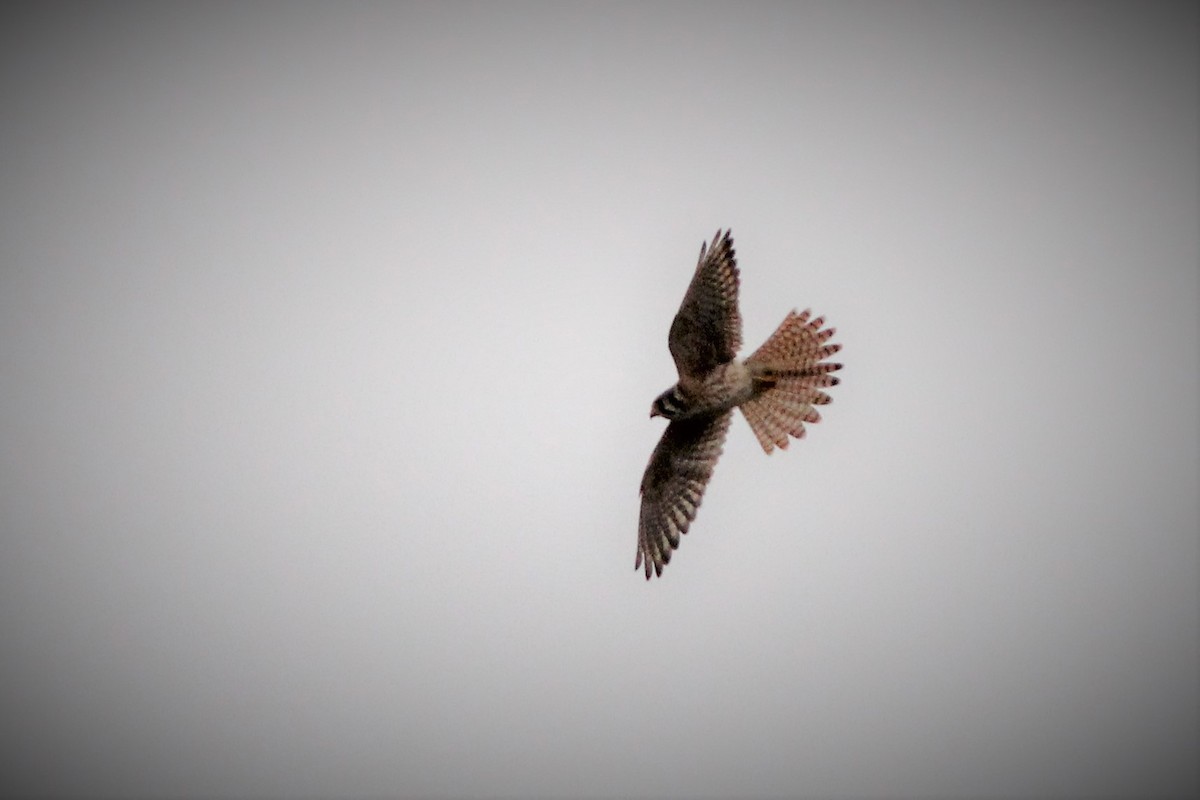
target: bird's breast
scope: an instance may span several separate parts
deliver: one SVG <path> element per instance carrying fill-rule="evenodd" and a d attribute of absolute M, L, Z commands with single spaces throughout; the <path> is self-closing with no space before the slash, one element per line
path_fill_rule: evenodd
<path fill-rule="evenodd" d="M 749 370 L 743 362 L 735 360 L 718 366 L 706 375 L 701 384 L 695 403 L 709 412 L 717 412 L 731 409 L 753 397 L 753 384 Z"/>

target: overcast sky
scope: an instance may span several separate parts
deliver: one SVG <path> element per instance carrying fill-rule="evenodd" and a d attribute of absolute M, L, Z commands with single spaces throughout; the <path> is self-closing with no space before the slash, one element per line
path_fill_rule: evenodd
<path fill-rule="evenodd" d="M 744 5 L 285 4 L 4 5 L 0 20 L 0 790 L 53 794 L 323 796 L 1073 796 L 1190 794 L 1196 790 L 1198 597 L 1198 326 L 1197 13 L 1194 4 L 920 3 Z M 844 379 L 806 439 L 767 458 L 739 417 L 698 517 L 660 580 L 634 572 L 639 480 L 664 421 L 646 419 L 651 400 L 676 380 L 665 340 L 701 243 L 731 226 L 741 267 L 746 347 L 756 348 L 792 308 L 811 307 L 838 328 Z"/>

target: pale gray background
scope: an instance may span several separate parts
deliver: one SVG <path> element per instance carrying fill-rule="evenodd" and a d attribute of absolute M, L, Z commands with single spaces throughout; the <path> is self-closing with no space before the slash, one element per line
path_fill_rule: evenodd
<path fill-rule="evenodd" d="M 1192 793 L 1197 732 L 1197 24 L 1194 4 L 386 5 L 151 5 L 10 6 L 0 12 L 0 716 L 2 789 L 62 794 L 1047 796 Z M 665 337 L 703 239 L 731 225 L 742 265 L 747 346 L 756 347 L 792 307 L 812 306 L 840 329 L 845 380 L 810 438 L 767 459 L 739 418 L 696 524 L 660 582 L 633 572 L 638 479 L 663 423 L 645 418 L 651 399 L 675 380 Z"/>

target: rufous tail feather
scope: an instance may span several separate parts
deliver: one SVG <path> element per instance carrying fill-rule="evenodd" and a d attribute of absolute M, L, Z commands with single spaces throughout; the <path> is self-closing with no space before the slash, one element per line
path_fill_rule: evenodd
<path fill-rule="evenodd" d="M 804 423 L 814 424 L 821 419 L 815 406 L 827 404 L 832 400 L 823 389 L 838 385 L 839 379 L 831 374 L 843 365 L 824 361 L 841 349 L 841 344 L 826 344 L 837 329 L 830 327 L 822 330 L 823 317 L 810 318 L 810 310 L 798 313 L 792 311 L 763 345 L 745 360 L 755 384 L 756 395 L 739 406 L 765 452 L 770 454 L 775 446 L 786 450 L 790 436 L 799 439 L 805 435 Z"/>

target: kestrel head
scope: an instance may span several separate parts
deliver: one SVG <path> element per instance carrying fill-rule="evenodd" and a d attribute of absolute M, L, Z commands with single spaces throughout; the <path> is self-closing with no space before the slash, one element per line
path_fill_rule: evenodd
<path fill-rule="evenodd" d="M 679 393 L 677 385 L 659 395 L 653 402 L 650 413 L 650 418 L 658 416 L 673 420 L 682 416 L 686 408 L 684 400 Z"/>

